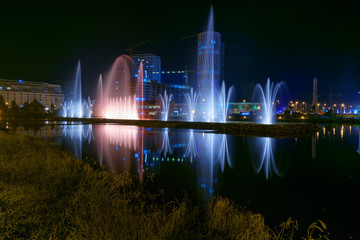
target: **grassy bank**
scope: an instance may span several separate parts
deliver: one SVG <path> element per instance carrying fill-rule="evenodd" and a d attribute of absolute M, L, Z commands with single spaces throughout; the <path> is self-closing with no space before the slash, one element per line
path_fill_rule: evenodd
<path fill-rule="evenodd" d="M 290 221 L 283 223 L 275 232 L 265 225 L 263 216 L 242 210 L 227 199 L 219 197 L 215 199 L 205 208 L 194 206 L 185 198 L 180 201 L 158 204 L 163 196 L 145 192 L 128 174 L 116 176 L 106 169 L 93 166 L 77 159 L 71 154 L 57 147 L 33 138 L 0 131 L 0 239 L 152 239 L 293 239 L 292 233 L 297 229 L 296 222 Z"/>

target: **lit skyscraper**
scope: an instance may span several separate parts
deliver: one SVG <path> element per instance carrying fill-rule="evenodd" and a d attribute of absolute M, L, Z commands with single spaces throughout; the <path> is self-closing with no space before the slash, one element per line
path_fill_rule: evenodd
<path fill-rule="evenodd" d="M 198 88 L 201 97 L 207 99 L 206 95 L 211 92 L 212 86 L 213 83 L 213 89 L 217 89 L 220 87 L 221 57 L 221 34 L 217 32 L 207 32 L 198 33 L 197 65 L 198 79 Z"/>
<path fill-rule="evenodd" d="M 143 65 L 144 73 L 143 71 L 144 77 L 144 82 L 152 80 L 161 83 L 161 59 L 160 57 L 153 54 L 133 54 L 132 58 L 135 64 L 135 71 L 137 71 L 138 70 L 140 66 L 140 62 L 143 61 Z M 135 78 L 137 78 L 137 73 L 135 73 Z"/>

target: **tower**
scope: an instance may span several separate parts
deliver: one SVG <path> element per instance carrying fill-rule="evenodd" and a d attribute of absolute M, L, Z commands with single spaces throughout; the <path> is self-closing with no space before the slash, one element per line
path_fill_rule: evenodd
<path fill-rule="evenodd" d="M 221 66 L 221 37 L 220 33 L 213 31 L 207 31 L 198 34 L 197 63 L 197 85 L 199 92 L 200 99 L 203 103 L 203 107 L 202 112 L 206 113 L 208 121 L 214 119 L 214 102 L 215 96 L 214 96 L 217 92 L 216 90 L 220 88 Z"/>
<path fill-rule="evenodd" d="M 312 110 L 313 108 L 316 112 L 318 110 L 317 103 L 317 78 L 314 78 L 313 83 L 313 93 L 312 106 Z"/>
<path fill-rule="evenodd" d="M 215 89 L 220 86 L 221 52 L 221 34 L 217 32 L 211 31 L 198 33 L 197 65 L 198 77 L 198 87 L 201 96 L 205 95 L 211 91 L 211 87 L 213 83 Z"/>

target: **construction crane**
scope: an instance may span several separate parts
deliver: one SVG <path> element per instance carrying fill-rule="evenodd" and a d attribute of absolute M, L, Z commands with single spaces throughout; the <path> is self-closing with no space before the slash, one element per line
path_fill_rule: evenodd
<path fill-rule="evenodd" d="M 180 38 L 180 41 L 185 40 L 189 38 L 191 38 L 199 35 L 197 34 L 199 33 L 194 33 L 196 34 L 193 34 Z"/>
<path fill-rule="evenodd" d="M 331 106 L 333 102 L 333 97 L 339 97 L 342 95 L 340 94 L 333 94 L 331 90 L 330 89 L 329 94 L 326 94 L 318 95 L 318 97 L 322 96 L 320 97 L 329 97 L 329 100 Z"/>
<path fill-rule="evenodd" d="M 132 58 L 132 50 L 149 42 L 151 40 L 147 40 L 142 42 L 138 44 L 137 44 L 134 46 L 130 45 L 129 48 L 125 49 L 123 49 L 127 52 L 129 52 L 129 57 Z"/>

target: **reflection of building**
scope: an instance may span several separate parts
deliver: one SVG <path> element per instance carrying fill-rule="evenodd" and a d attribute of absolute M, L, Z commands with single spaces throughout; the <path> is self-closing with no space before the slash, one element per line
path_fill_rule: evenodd
<path fill-rule="evenodd" d="M 11 102 L 14 100 L 21 108 L 25 102 L 30 103 L 36 98 L 40 103 L 46 107 L 50 108 L 53 103 L 55 109 L 59 109 L 62 105 L 64 101 L 64 95 L 60 85 L 44 83 L 40 82 L 33 82 L 18 80 L 12 80 L 0 79 L 0 94 L 4 99 L 5 103 L 10 106 Z"/>

